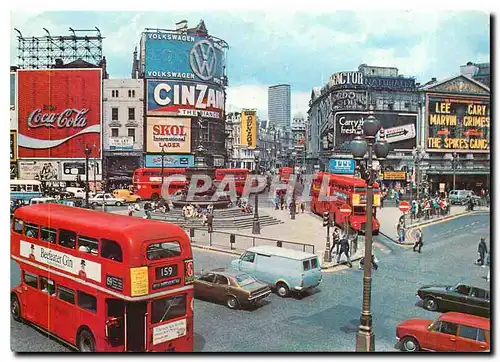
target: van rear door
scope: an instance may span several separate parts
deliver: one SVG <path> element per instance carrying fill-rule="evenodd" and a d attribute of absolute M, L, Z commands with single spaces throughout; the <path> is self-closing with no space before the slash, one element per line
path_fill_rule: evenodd
<path fill-rule="evenodd" d="M 306 288 L 315 286 L 319 284 L 322 278 L 322 275 L 320 266 L 319 261 L 317 257 L 313 257 L 302 260 L 302 278 L 304 282 L 302 287 Z"/>

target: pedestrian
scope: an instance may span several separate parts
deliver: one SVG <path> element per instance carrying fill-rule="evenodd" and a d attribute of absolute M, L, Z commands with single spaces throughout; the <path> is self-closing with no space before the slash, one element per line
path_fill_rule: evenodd
<path fill-rule="evenodd" d="M 346 236 L 340 240 L 340 252 L 338 255 L 337 260 L 337 264 L 341 263 L 340 262 L 340 259 L 342 254 L 345 254 L 349 267 L 352 268 L 352 263 L 350 259 L 349 252 L 349 241 Z"/>
<path fill-rule="evenodd" d="M 397 223 L 396 227 L 398 236 L 398 240 L 400 243 L 404 243 L 405 241 L 405 233 L 404 224 L 401 220 Z"/>
<path fill-rule="evenodd" d="M 477 261 L 477 263 L 481 265 L 483 267 L 485 267 L 485 257 L 488 252 L 486 243 L 484 237 L 482 237 L 478 245 L 478 250 L 479 258 Z"/>
<path fill-rule="evenodd" d="M 128 207 L 128 216 L 133 216 L 134 208 L 132 204 L 129 204 Z"/>
<path fill-rule="evenodd" d="M 378 269 L 378 261 L 374 254 L 372 254 L 371 257 L 371 263 L 372 267 L 376 270 Z M 362 269 L 364 267 L 365 257 L 362 257 L 359 263 L 359 269 Z"/>
<path fill-rule="evenodd" d="M 207 211 L 210 215 L 211 213 L 212 215 L 214 208 L 213 204 L 209 204 L 207 207 Z"/>
<path fill-rule="evenodd" d="M 336 254 L 339 255 L 340 243 L 341 236 L 340 231 L 341 230 L 336 227 L 333 228 L 332 237 L 332 245 L 330 250 L 330 254 L 333 254 L 333 249 L 336 248 Z"/>
<path fill-rule="evenodd" d="M 214 215 L 212 213 L 208 213 L 207 216 L 207 220 L 208 232 L 211 233 L 213 232 L 213 223 Z"/>
<path fill-rule="evenodd" d="M 421 253 L 421 251 L 423 244 L 423 237 L 422 232 L 420 228 L 419 227 L 416 231 L 415 242 L 413 249 L 414 253 L 416 250 L 415 250 L 418 246 L 418 252 Z"/>
<path fill-rule="evenodd" d="M 300 205 L 301 209 L 301 211 L 303 214 L 305 210 L 305 206 L 306 206 L 304 201 L 302 201 Z"/>

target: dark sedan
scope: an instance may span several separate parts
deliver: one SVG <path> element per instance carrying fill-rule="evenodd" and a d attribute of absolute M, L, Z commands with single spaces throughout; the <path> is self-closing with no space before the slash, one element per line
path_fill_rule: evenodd
<path fill-rule="evenodd" d="M 430 285 L 421 287 L 416 294 L 423 300 L 423 307 L 428 310 L 433 311 L 453 311 L 476 315 L 486 317 L 490 317 L 490 296 L 489 291 L 479 288 L 466 285 L 460 283 L 455 286 L 437 285 Z"/>
<path fill-rule="evenodd" d="M 229 309 L 236 309 L 243 306 L 254 306 L 259 301 L 267 297 L 271 292 L 269 286 L 258 281 L 250 275 L 237 271 L 233 271 L 221 269 L 217 269 L 211 271 L 205 272 L 195 280 L 194 286 L 195 290 L 195 296 L 203 298 L 225 303 Z"/>

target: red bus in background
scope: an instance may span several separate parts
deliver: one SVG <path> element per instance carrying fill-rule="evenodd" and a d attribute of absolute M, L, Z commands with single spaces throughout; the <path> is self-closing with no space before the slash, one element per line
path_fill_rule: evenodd
<path fill-rule="evenodd" d="M 235 181 L 235 187 L 237 195 L 240 196 L 244 193 L 243 192 L 247 178 L 249 174 L 249 170 L 244 168 L 239 168 L 235 169 L 215 169 L 215 176 L 214 183 L 217 188 L 218 184 L 228 175 L 232 175 Z M 229 185 L 227 185 L 223 191 L 229 191 Z"/>
<path fill-rule="evenodd" d="M 280 167 L 278 171 L 280 181 L 287 184 L 289 182 L 290 176 L 293 172 L 293 169 L 290 167 Z"/>
<path fill-rule="evenodd" d="M 15 321 L 27 320 L 82 351 L 137 352 L 160 351 L 193 352 L 193 290 L 194 274 L 192 252 L 188 235 L 181 227 L 168 223 L 124 216 L 53 204 L 38 204 L 17 209 L 14 214 L 11 232 L 11 258 L 17 262 L 21 270 L 21 283 L 11 291 L 11 312 Z"/>
<path fill-rule="evenodd" d="M 161 168 L 139 168 L 134 171 L 133 176 L 133 192 L 144 200 L 157 200 L 161 195 Z M 169 190 L 169 194 L 174 194 L 175 192 L 183 189 L 187 183 L 186 174 L 185 176 L 186 170 L 183 168 L 164 168 L 164 179 L 170 176 Z"/>
<path fill-rule="evenodd" d="M 362 179 L 351 176 L 331 174 L 324 172 L 318 172 L 315 176 L 311 185 L 311 211 L 321 216 L 326 211 L 330 212 L 330 217 L 336 225 L 343 226 L 344 220 L 339 211 L 340 206 L 344 204 L 351 206 L 353 213 L 349 216 L 347 221 L 351 228 L 359 232 L 365 232 L 366 214 L 366 181 Z M 374 183 L 373 190 L 374 194 L 373 203 L 374 208 L 380 206 L 380 189 L 378 183 Z M 380 224 L 374 215 L 372 221 L 374 235 L 378 234 L 380 228 Z M 327 201 L 320 200 L 320 194 L 326 196 L 335 197 L 335 200 Z M 328 176 L 328 189 L 323 191 L 321 189 L 323 181 Z"/>

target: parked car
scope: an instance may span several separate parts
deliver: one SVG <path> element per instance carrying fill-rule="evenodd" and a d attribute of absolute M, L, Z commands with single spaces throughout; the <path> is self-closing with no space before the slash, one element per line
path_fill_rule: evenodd
<path fill-rule="evenodd" d="M 440 352 L 487 352 L 490 348 L 490 320 L 486 318 L 455 312 L 449 312 L 443 314 L 435 321 L 423 319 L 410 319 L 399 324 L 396 328 L 396 338 L 398 339 L 400 347 L 403 351 L 414 352 L 422 350 L 426 350 Z"/>
<path fill-rule="evenodd" d="M 322 279 L 322 275 L 319 261 L 317 255 L 274 246 L 256 246 L 246 250 L 239 259 L 233 260 L 230 265 L 230 268 L 246 273 L 276 289 L 278 295 L 282 297 L 286 297 L 293 291 L 300 293 L 310 290 L 318 286 Z"/>
<path fill-rule="evenodd" d="M 267 297 L 271 292 L 269 286 L 258 281 L 250 275 L 240 272 L 232 270 L 216 269 L 211 271 L 205 272 L 198 278 L 194 281 L 195 296 L 213 300 L 218 302 L 222 302 L 226 304 L 229 309 L 236 309 L 243 306 L 255 306 L 257 302 Z"/>
<path fill-rule="evenodd" d="M 66 187 L 66 192 L 71 194 L 73 196 L 71 197 L 81 198 L 85 198 L 85 190 L 84 188 L 76 187 Z"/>
<path fill-rule="evenodd" d="M 141 201 L 141 200 L 140 196 L 134 194 L 130 191 L 126 189 L 118 189 L 113 191 L 113 196 L 115 196 L 117 198 L 122 198 L 126 200 L 126 202 L 137 202 Z"/>
<path fill-rule="evenodd" d="M 416 293 L 423 301 L 423 307 L 428 310 L 433 311 L 454 311 L 486 317 L 490 317 L 490 295 L 489 291 L 479 288 L 470 286 L 460 283 L 454 286 L 438 285 L 429 285 L 421 287 Z"/>
<path fill-rule="evenodd" d="M 467 203 L 468 197 L 472 197 L 473 200 L 476 205 L 479 205 L 481 197 L 477 195 L 471 190 L 452 190 L 449 194 L 449 199 L 452 205 L 453 204 L 458 204 L 463 205 Z"/>
<path fill-rule="evenodd" d="M 89 204 L 94 206 L 98 205 L 102 205 L 104 203 L 107 205 L 111 205 L 120 206 L 125 203 L 125 199 L 121 198 L 117 198 L 112 195 L 113 194 L 106 193 L 102 193 L 90 198 L 89 199 Z"/>
<path fill-rule="evenodd" d="M 47 203 L 51 203 L 55 204 L 58 203 L 57 199 L 50 197 L 42 197 L 40 198 L 32 198 L 30 201 L 30 205 L 42 204 Z"/>

